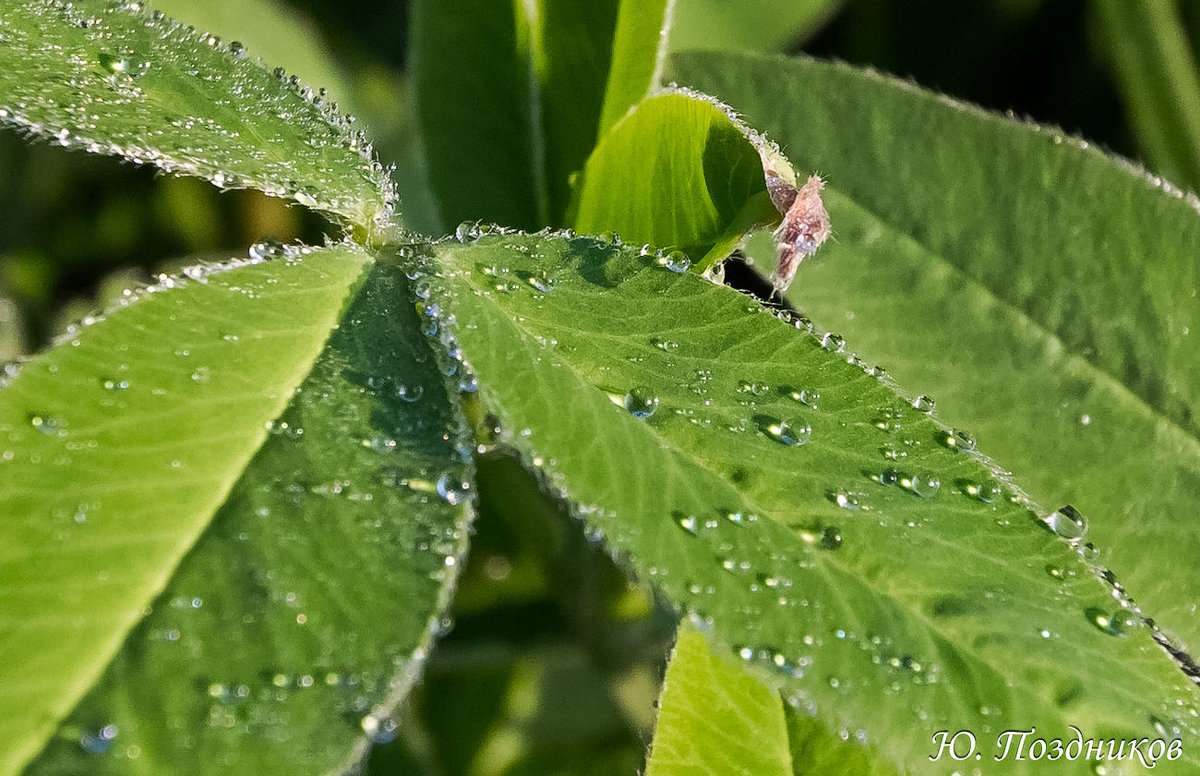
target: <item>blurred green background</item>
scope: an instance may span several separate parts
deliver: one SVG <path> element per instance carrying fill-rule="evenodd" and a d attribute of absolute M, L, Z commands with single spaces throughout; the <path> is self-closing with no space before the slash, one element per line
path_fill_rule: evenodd
<path fill-rule="evenodd" d="M 510 459 L 498 455 L 480 461 L 480 516 L 469 564 L 446 635 L 428 666 L 425 680 L 403 713 L 396 741 L 374 750 L 371 773 L 486 774 L 631 774 L 640 769 L 652 730 L 653 706 L 675 620 L 641 588 L 630 585 L 601 548 L 580 534 L 559 506 L 538 495 L 537 484 Z M 1200 188 L 1200 80 L 1196 68 L 1200 3 L 1155 0 L 678 0 L 674 47 L 799 52 L 866 65 L 986 107 L 1057 126 L 1144 164 L 1186 190 Z M 37 351 L 70 322 L 105 306 L 126 289 L 199 259 L 243 255 L 250 244 L 264 238 L 317 242 L 337 231 L 319 217 L 251 192 L 219 192 L 199 180 L 170 178 L 109 159 L 26 144 L 12 131 L 0 133 L 0 362 Z M 407 105 L 405 72 L 407 4 L 390 0 L 151 0 L 150 5 L 228 40 L 239 39 L 261 58 L 324 87 L 371 132 L 382 160 L 395 162 L 410 227 L 430 222 Z"/>

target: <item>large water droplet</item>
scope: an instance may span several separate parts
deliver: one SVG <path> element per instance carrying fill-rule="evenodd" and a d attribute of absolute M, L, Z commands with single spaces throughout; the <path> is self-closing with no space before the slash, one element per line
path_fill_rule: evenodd
<path fill-rule="evenodd" d="M 439 476 L 435 485 L 436 491 L 441 498 L 451 505 L 457 505 L 462 503 L 470 497 L 470 483 L 446 471 Z"/>
<path fill-rule="evenodd" d="M 424 393 L 424 387 L 419 384 L 411 384 L 401 383 L 396 385 L 396 396 L 407 403 L 413 403 L 421 399 Z"/>
<path fill-rule="evenodd" d="M 1098 607 L 1089 607 L 1084 613 L 1088 620 L 1098 629 L 1111 636 L 1126 636 L 1131 629 L 1137 626 L 1138 622 L 1137 617 L 1127 610 L 1119 609 L 1111 613 Z"/>
<path fill-rule="evenodd" d="M 256 243 L 251 246 L 248 253 L 250 258 L 255 260 L 262 261 L 274 259 L 283 256 L 285 252 L 285 248 L 279 241 L 268 239 Z"/>
<path fill-rule="evenodd" d="M 795 418 L 793 419 L 782 419 L 769 421 L 764 425 L 763 429 L 766 434 L 777 441 L 788 446 L 802 446 L 810 440 L 812 433 L 812 427 L 801 419 Z"/>
<path fill-rule="evenodd" d="M 844 338 L 838 334 L 830 333 L 826 333 L 822 336 L 821 345 L 825 350 L 836 353 L 842 353 L 845 349 L 846 344 Z"/>
<path fill-rule="evenodd" d="M 977 483 L 973 482 L 966 484 L 964 489 L 966 494 L 986 503 L 991 503 L 1000 499 L 1003 494 L 1002 484 L 997 480 L 993 478 L 989 478 Z"/>
<path fill-rule="evenodd" d="M 385 744 L 394 740 L 397 733 L 398 725 L 395 719 L 389 715 L 373 713 L 364 717 L 361 722 L 361 726 L 364 732 L 374 744 Z"/>
<path fill-rule="evenodd" d="M 479 221 L 464 221 L 458 225 L 455 231 L 455 239 L 461 243 L 468 244 L 476 242 L 482 234 Z"/>
<path fill-rule="evenodd" d="M 691 260 L 684 251 L 673 250 L 656 260 L 658 264 L 673 272 L 680 273 L 688 271 L 691 266 Z"/>
<path fill-rule="evenodd" d="M 114 75 L 123 76 L 136 79 L 146 74 L 150 68 L 150 62 L 134 57 L 114 55 L 106 52 L 101 52 L 97 58 L 102 68 Z"/>
<path fill-rule="evenodd" d="M 659 398 L 655 393 L 645 386 L 639 386 L 631 389 L 624 397 L 624 407 L 636 418 L 648 418 L 654 415 L 659 405 Z"/>
<path fill-rule="evenodd" d="M 698 520 L 696 516 L 677 512 L 675 516 L 677 524 L 688 533 L 694 536 L 698 535 Z"/>
<path fill-rule="evenodd" d="M 939 477 L 932 472 L 924 471 L 909 475 L 901 475 L 898 480 L 900 485 L 921 498 L 929 498 L 934 496 L 939 492 L 941 484 Z"/>
<path fill-rule="evenodd" d="M 28 419 L 31 426 L 40 432 L 47 435 L 53 435 L 58 433 L 62 424 L 58 419 L 47 415 L 31 414 Z"/>
<path fill-rule="evenodd" d="M 912 406 L 919 411 L 926 413 L 931 413 L 934 411 L 936 404 L 934 399 L 926 395 L 918 395 L 912 402 Z"/>
<path fill-rule="evenodd" d="M 828 526 L 823 529 L 820 534 L 817 541 L 817 546 L 824 550 L 837 550 L 842 544 L 843 539 L 839 528 L 832 526 Z"/>
<path fill-rule="evenodd" d="M 1072 505 L 1065 505 L 1047 517 L 1045 521 L 1048 527 L 1057 535 L 1073 543 L 1080 541 L 1087 535 L 1087 520 Z"/>

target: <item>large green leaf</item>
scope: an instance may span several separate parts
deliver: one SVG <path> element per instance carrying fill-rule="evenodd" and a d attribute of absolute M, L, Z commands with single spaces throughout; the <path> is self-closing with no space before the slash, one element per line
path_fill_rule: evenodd
<path fill-rule="evenodd" d="M 152 607 L 28 773 L 178 773 L 186 762 L 188 773 L 327 773 L 360 759 L 370 737 L 384 741 L 396 733 L 391 709 L 414 681 L 445 609 L 466 546 L 464 482 L 469 477 L 457 417 L 441 372 L 403 274 L 395 267 L 376 265 L 287 411 L 271 425 L 273 432 Z"/>
<path fill-rule="evenodd" d="M 794 186 L 796 177 L 782 157 L 759 135 L 740 123 L 724 106 L 693 93 L 667 93 L 644 100 L 603 137 L 588 160 L 571 209 L 572 226 L 585 233 L 616 232 L 629 241 L 646 242 L 683 251 L 698 269 L 707 269 L 730 254 L 751 228 L 780 220 L 767 190 L 760 152 L 774 158 L 774 165 Z"/>
<path fill-rule="evenodd" d="M 783 703 L 779 696 L 726 657 L 713 654 L 704 635 L 693 627 L 681 627 L 666 673 L 653 744 L 646 768 L 647 776 L 726 774 L 730 776 L 792 776 L 792 768 Z"/>
<path fill-rule="evenodd" d="M 935 395 L 941 417 L 975 432 L 982 448 L 1002 460 L 1043 504 L 1074 503 L 1090 521 L 1089 537 L 1145 610 L 1194 649 L 1200 642 L 1200 579 L 1192 572 L 1200 547 L 1200 530 L 1194 516 L 1200 495 L 1200 311 L 1196 301 L 1200 272 L 1195 257 L 1200 225 L 1194 199 L 1171 195 L 1133 168 L 1056 132 L 986 114 L 890 79 L 846 67 L 802 60 L 691 55 L 677 60 L 678 76 L 720 95 L 793 155 L 793 162 L 822 170 L 830 179 L 828 197 L 836 233 L 825 255 L 802 266 L 791 300 L 821 325 L 843 334 L 858 352 L 887 366 L 905 386 Z"/>
<path fill-rule="evenodd" d="M 660 71 L 660 43 L 666 0 L 537 0 L 523 3 L 486 0 L 417 0 L 413 9 L 411 65 L 417 92 L 417 112 L 432 183 L 446 230 L 464 220 L 480 219 L 526 228 L 561 222 L 568 203 L 570 176 L 581 168 L 598 135 L 600 124 L 611 124 L 649 91 Z"/>
<path fill-rule="evenodd" d="M 390 181 L 363 138 L 318 95 L 278 71 L 273 73 L 245 57 L 241 44 L 202 36 L 132 2 L 25 0 L 7 3 L 0 24 L 0 124 L 63 146 L 114 155 L 174 172 L 200 176 L 223 188 L 256 188 L 275 196 L 285 197 L 369 228 L 386 227 L 391 208 Z"/>
<path fill-rule="evenodd" d="M 68 335 L 69 339 L 27 363 L 0 393 L 0 743 L 0 772 L 11 773 L 40 748 L 48 735 L 95 681 L 207 525 L 268 433 L 265 425 L 279 415 L 319 354 L 370 258 L 358 248 L 339 245 L 310 254 L 259 247 L 281 258 L 197 271 L 140 293 L 140 300 Z"/>
<path fill-rule="evenodd" d="M 947 764 L 929 762 L 935 731 L 969 729 L 989 744 L 1006 729 L 1035 726 L 1047 736 L 1069 736 L 1072 723 L 1096 738 L 1154 736 L 1156 725 L 1195 740 L 1196 688 L 1080 552 L 1072 510 L 1045 514 L 971 449 L 971 441 L 932 420 L 928 400 L 903 401 L 867 366 L 844 355 L 838 338 L 817 339 L 737 292 L 661 266 L 655 257 L 589 238 L 561 239 L 508 236 L 436 247 L 444 272 L 442 310 L 455 316 L 458 339 L 480 383 L 480 397 L 502 423 L 501 441 L 514 445 L 608 545 L 670 600 L 710 624 L 716 637 L 828 729 L 871 746 L 880 758 L 912 772 L 943 772 Z M 1007 772 L 1034 772 L 1034 765 L 1009 761 Z M 1184 745 L 1189 769 L 1198 762 Z"/>

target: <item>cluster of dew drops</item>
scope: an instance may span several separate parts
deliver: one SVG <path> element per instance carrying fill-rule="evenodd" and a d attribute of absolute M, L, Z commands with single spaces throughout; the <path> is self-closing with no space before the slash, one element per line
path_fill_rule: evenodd
<path fill-rule="evenodd" d="M 1028 507 L 1031 518 L 1076 549 L 1078 554 L 1110 588 L 1119 605 L 1115 612 L 1098 607 L 1088 607 L 1084 615 L 1099 631 L 1120 637 L 1145 620 L 1110 571 L 1094 564 L 1099 552 L 1087 539 L 1087 520 L 1070 504 L 1047 514 L 1040 514 L 1027 496 L 1006 484 L 1006 475 L 979 457 L 980 464 L 990 468 L 993 475 L 974 481 L 960 483 L 959 493 L 986 504 L 1005 500 Z M 907 455 L 904 445 L 886 444 L 879 450 L 892 465 L 868 477 L 879 485 L 896 486 L 920 498 L 934 498 L 944 490 L 940 475 L 929 470 L 907 471 L 902 464 Z M 899 392 L 887 371 L 847 352 L 843 336 L 818 330 L 809 319 L 785 309 L 774 313 L 781 320 L 810 335 L 823 350 L 844 355 L 847 362 Z M 803 415 L 771 418 L 758 426 L 762 434 L 786 448 L 801 448 L 813 438 L 813 426 Z M 624 394 L 610 394 L 610 399 L 637 419 L 652 419 L 660 410 L 661 398 L 653 388 L 641 384 L 630 387 Z M 639 254 L 657 267 L 673 273 L 686 273 L 693 267 L 685 252 L 643 244 Z M 455 240 L 469 245 L 486 236 L 514 233 L 502 227 L 467 220 L 456 229 Z M 976 452 L 977 442 L 972 433 L 959 429 L 945 429 L 938 441 L 947 449 L 969 454 Z M 902 427 L 903 408 L 880 407 L 873 425 L 892 436 Z M 870 510 L 861 493 L 841 489 L 829 492 L 830 500 L 847 511 Z M 842 546 L 842 532 L 837 526 L 823 526 L 812 532 L 814 546 L 832 551 Z M 821 394 L 811 389 L 788 390 L 786 394 L 810 410 L 817 410 Z M 760 382 L 741 381 L 735 390 L 752 398 L 766 395 L 772 387 Z M 908 405 L 922 415 L 933 415 L 937 402 L 928 395 L 917 395 Z M 682 515 L 675 521 L 687 534 L 698 535 L 703 523 L 692 515 Z M 538 291 L 549 293 L 553 288 L 553 278 L 544 277 L 526 281 Z M 680 345 L 669 340 L 655 340 L 654 346 L 670 354 Z M 724 284 L 720 265 L 703 275 L 715 284 Z M 1055 566 L 1046 570 L 1050 576 L 1061 580 L 1072 573 Z M 601 235 L 598 240 L 620 248 L 622 243 L 618 235 Z M 577 236 L 570 230 L 550 232 L 539 233 L 568 238 Z M 753 307 L 755 313 L 765 309 L 756 303 Z"/>
<path fill-rule="evenodd" d="M 986 504 L 1004 500 L 1027 507 L 1030 517 L 1075 549 L 1080 557 L 1110 589 L 1119 606 L 1114 610 L 1095 606 L 1084 609 L 1084 616 L 1097 630 L 1111 636 L 1126 636 L 1135 627 L 1150 625 L 1158 633 L 1152 621 L 1146 619 L 1109 570 L 1094 564 L 1099 552 L 1087 539 L 1087 520 L 1070 504 L 1048 514 L 1040 514 L 1029 498 L 1007 483 L 1007 475 L 979 456 L 975 456 L 992 474 L 976 481 L 958 483 L 956 492 Z M 892 465 L 869 477 L 879 485 L 896 486 L 920 498 L 933 498 L 943 491 L 942 480 L 934 471 L 906 471 L 902 464 L 907 455 L 902 445 L 886 445 L 879 449 Z M 774 418 L 758 426 L 761 434 L 788 448 L 803 448 L 813 437 L 813 427 L 803 415 Z M 653 387 L 640 384 L 630 387 L 624 394 L 610 393 L 610 399 L 640 421 L 655 418 L 663 402 Z M 825 351 L 845 355 L 846 341 L 837 334 L 818 331 L 807 318 L 785 310 L 774 313 L 779 319 L 810 335 Z M 690 259 L 682 251 L 660 249 L 646 243 L 639 252 L 651 265 L 675 274 L 691 271 Z M 812 546 L 825 551 L 837 550 L 844 543 L 841 528 L 827 524 L 802 533 Z M 460 243 L 471 244 L 488 235 L 514 234 L 514 230 L 474 222 L 463 222 L 453 236 Z M 974 455 L 977 445 L 974 435 L 960 429 L 944 429 L 939 440 L 946 449 Z M 880 407 L 874 425 L 890 435 L 900 429 L 904 408 Z M 828 494 L 836 505 L 850 511 L 869 510 L 862 493 L 839 489 Z M 678 513 L 674 521 L 688 535 L 699 536 L 716 521 Z M 900 393 L 885 369 L 867 363 L 851 352 L 845 360 Z M 552 293 L 556 280 L 544 273 L 539 277 L 523 278 L 525 284 L 542 293 Z M 788 391 L 791 398 L 815 411 L 821 395 L 812 390 Z M 933 415 L 935 400 L 923 394 L 910 401 L 911 409 L 923 415 Z M 744 381 L 736 389 L 755 398 L 772 390 L 763 383 Z M 799 674 L 801 669 L 776 652 L 765 656 L 768 662 Z M 1045 572 L 1061 582 L 1075 573 L 1052 565 Z M 658 339 L 652 344 L 669 354 L 678 350 L 679 343 Z M 703 275 L 715 284 L 724 284 L 720 265 Z M 742 571 L 741 564 L 728 558 L 718 558 L 726 570 Z M 598 238 L 601 242 L 621 247 L 621 239 L 609 233 Z M 569 238 L 577 237 L 573 231 L 544 231 L 538 234 Z M 763 658 L 764 650 L 747 648 L 742 651 L 756 659 Z M 513 291 L 522 285 L 499 283 L 495 290 Z M 1045 628 L 1039 632 L 1044 639 L 1057 635 Z M 493 269 L 483 274 L 500 276 L 504 271 Z M 755 303 L 754 312 L 766 309 Z"/>

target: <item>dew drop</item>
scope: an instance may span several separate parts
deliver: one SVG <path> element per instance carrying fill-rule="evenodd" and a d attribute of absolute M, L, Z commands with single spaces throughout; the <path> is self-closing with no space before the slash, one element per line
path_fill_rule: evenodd
<path fill-rule="evenodd" d="M 839 528 L 832 526 L 828 526 L 823 529 L 820 534 L 816 545 L 823 550 L 836 550 L 842 546 L 843 539 Z"/>
<path fill-rule="evenodd" d="M 1088 607 L 1084 613 L 1087 618 L 1096 628 L 1109 635 L 1122 637 L 1127 635 L 1129 630 L 1137 625 L 1137 618 L 1131 613 L 1120 608 L 1114 612 L 1110 613 L 1098 607 Z"/>
<path fill-rule="evenodd" d="M 414 403 L 422 398 L 424 391 L 424 387 L 419 384 L 411 384 L 401 383 L 396 386 L 396 396 L 407 403 Z"/>
<path fill-rule="evenodd" d="M 936 405 L 935 401 L 932 397 L 925 395 L 918 395 L 912 402 L 912 406 L 919 411 L 925 413 L 932 413 L 934 410 Z"/>
<path fill-rule="evenodd" d="M 1044 519 L 1047 526 L 1057 535 L 1073 543 L 1080 541 L 1087 535 L 1087 520 L 1072 505 L 1065 505 Z"/>
<path fill-rule="evenodd" d="M 249 250 L 249 258 L 259 261 L 264 261 L 274 259 L 283 256 L 285 252 L 285 248 L 279 241 L 268 239 L 256 243 L 251 246 Z"/>
<path fill-rule="evenodd" d="M 742 393 L 748 393 L 754 396 L 761 396 L 767 393 L 769 389 L 769 385 L 763 383 L 744 381 L 739 381 L 738 391 Z"/>
<path fill-rule="evenodd" d="M 58 433 L 62 423 L 54 417 L 37 414 L 31 414 L 28 418 L 30 424 L 33 428 L 46 435 L 53 435 Z"/>
<path fill-rule="evenodd" d="M 688 533 L 694 536 L 698 535 L 698 521 L 695 515 L 684 514 L 677 512 L 675 516 L 677 524 Z"/>
<path fill-rule="evenodd" d="M 659 405 L 659 397 L 648 388 L 644 386 L 639 386 L 631 389 L 624 397 L 624 407 L 636 418 L 648 418 L 654 415 Z"/>
<path fill-rule="evenodd" d="M 822 336 L 821 345 L 825 350 L 836 353 L 842 353 L 845 349 L 845 339 L 840 335 L 832 333 L 826 333 Z"/>
<path fill-rule="evenodd" d="M 470 483 L 447 472 L 440 475 L 436 481 L 435 488 L 438 495 L 449 504 L 456 505 L 463 503 L 470 497 Z"/>
<path fill-rule="evenodd" d="M 101 380 L 101 386 L 106 390 L 115 392 L 125 390 L 129 388 L 130 383 L 126 380 L 111 378 L 105 378 Z"/>
<path fill-rule="evenodd" d="M 373 713 L 364 717 L 361 722 L 362 729 L 373 744 L 385 744 L 394 740 L 397 734 L 398 725 L 395 719 L 389 715 Z"/>
<path fill-rule="evenodd" d="M 687 272 L 691 266 L 691 259 L 682 251 L 678 250 L 674 250 L 657 259 L 658 264 L 673 272 L 680 273 Z"/>
<path fill-rule="evenodd" d="M 459 243 L 468 244 L 476 242 L 482 234 L 479 221 L 464 221 L 458 225 L 455 231 L 455 238 Z"/>
<path fill-rule="evenodd" d="M 812 433 L 812 426 L 799 419 L 780 419 L 767 422 L 763 428 L 764 432 L 773 439 L 787 446 L 802 446 L 810 440 Z"/>
<path fill-rule="evenodd" d="M 992 477 L 978 483 L 972 482 L 965 485 L 965 490 L 966 494 L 986 503 L 992 503 L 1000 499 L 1003 494 L 1002 486 L 1000 482 Z"/>
<path fill-rule="evenodd" d="M 109 724 L 94 733 L 86 732 L 80 736 L 80 745 L 86 751 L 93 754 L 104 754 L 109 750 L 118 733 L 117 725 Z"/>
<path fill-rule="evenodd" d="M 900 485 L 919 497 L 928 498 L 935 496 L 939 492 L 941 484 L 940 478 L 932 472 L 924 471 L 909 475 L 901 475 L 898 481 Z"/>
<path fill-rule="evenodd" d="M 963 452 L 970 452 L 976 449 L 977 442 L 974 436 L 968 432 L 961 430 L 945 431 L 939 435 L 938 441 L 946 448 Z"/>
<path fill-rule="evenodd" d="M 234 57 L 241 58 L 245 56 L 245 46 L 239 41 L 234 40 L 229 43 L 229 51 Z"/>

